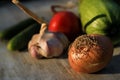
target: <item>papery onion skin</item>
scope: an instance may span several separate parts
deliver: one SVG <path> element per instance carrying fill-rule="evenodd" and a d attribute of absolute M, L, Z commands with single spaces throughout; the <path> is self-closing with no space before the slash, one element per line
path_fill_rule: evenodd
<path fill-rule="evenodd" d="M 68 52 L 68 60 L 70 65 L 75 71 L 83 73 L 93 73 L 98 71 L 102 69 L 107 66 L 107 65 L 110 61 L 112 59 L 113 51 L 113 45 L 110 39 L 105 36 L 101 35 L 91 34 L 93 35 L 84 35 L 77 37 L 73 43 L 71 45 Z M 86 36 L 87 36 L 87 38 L 90 38 L 95 41 L 95 44 L 92 44 L 88 46 L 88 43 L 84 43 L 84 45 L 82 45 L 82 46 L 77 43 L 82 43 L 78 40 L 81 38 L 81 40 Z M 79 47 L 76 47 L 76 45 L 79 45 Z"/>

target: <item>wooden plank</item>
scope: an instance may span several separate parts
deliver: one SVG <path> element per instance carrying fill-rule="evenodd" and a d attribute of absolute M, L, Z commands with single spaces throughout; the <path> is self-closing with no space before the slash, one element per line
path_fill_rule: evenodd
<path fill-rule="evenodd" d="M 72 70 L 68 62 L 67 56 L 66 55 L 62 55 L 62 56 L 58 58 L 46 59 L 42 59 L 38 60 L 31 57 L 29 53 L 27 51 L 23 52 L 17 52 L 19 51 L 12 52 L 8 51 L 6 47 L 6 43 L 1 41 L 0 42 L 0 80 L 120 80 L 120 63 L 119 65 L 120 59 L 120 47 L 116 47 L 114 50 L 114 53 L 113 58 L 108 66 L 102 70 L 96 73 L 92 74 L 88 74 L 78 73 Z M 12 4 L 7 4 L 7 5 L 0 7 L 0 30 L 1 30 L 10 26 L 28 17 L 16 7 Z M 45 16 L 45 18 L 49 20 L 49 19 L 52 15 L 49 10 L 49 6 L 52 4 L 55 4 L 55 2 L 51 3 L 44 3 L 49 5 L 45 6 L 42 6 L 41 2 L 37 1 L 38 2 L 31 2 L 25 3 L 25 5 L 38 14 L 38 12 L 40 16 Z M 37 7 L 41 8 L 39 9 L 35 8 Z M 50 13 L 49 15 L 47 14 Z"/>
<path fill-rule="evenodd" d="M 75 80 L 73 79 L 79 80 L 77 79 L 86 80 L 94 80 L 92 79 L 99 80 L 119 80 L 120 78 L 120 66 L 119 62 L 120 60 L 120 56 L 119 54 L 115 54 L 115 56 L 113 56 L 113 58 L 111 62 L 106 68 L 99 72 L 92 74 L 88 74 L 78 73 L 72 70 L 68 63 L 67 56 L 66 58 L 60 57 L 61 58 L 46 59 L 42 59 L 38 60 L 31 57 L 27 51 L 25 52 L 11 52 L 6 49 L 6 44 L 4 43 L 0 43 L 1 47 L 0 45 L 0 80 L 33 80 L 39 80 L 37 79 L 46 80 Z M 118 48 L 114 50 L 117 51 Z"/>

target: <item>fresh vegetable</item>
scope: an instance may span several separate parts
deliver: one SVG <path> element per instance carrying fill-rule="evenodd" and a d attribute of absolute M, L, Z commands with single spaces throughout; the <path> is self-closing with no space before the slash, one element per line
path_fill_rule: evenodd
<path fill-rule="evenodd" d="M 55 8 L 58 7 L 62 7 L 60 6 L 54 5 L 56 6 L 52 6 L 52 11 L 54 12 L 54 16 L 52 18 L 49 23 L 48 30 L 52 32 L 61 32 L 65 34 L 68 38 L 68 39 L 73 41 L 79 34 L 80 36 L 80 31 L 81 33 L 80 29 L 81 30 L 78 17 L 72 12 L 68 11 L 57 11 L 59 12 L 55 11 L 54 7 Z"/>
<path fill-rule="evenodd" d="M 32 37 L 33 35 L 39 32 L 40 26 L 38 23 L 35 23 L 31 25 L 25 29 L 21 32 L 19 33 L 11 39 L 10 40 L 8 43 L 7 47 L 8 49 L 9 50 L 13 51 L 22 49 L 27 47 L 29 41 Z"/>
<path fill-rule="evenodd" d="M 84 35 L 77 37 L 73 43 L 71 45 L 68 52 L 68 58 L 70 65 L 75 71 L 85 73 L 93 73 L 98 71 L 102 69 L 107 66 L 107 65 L 111 60 L 113 53 L 113 46 L 111 41 L 108 37 L 101 35 L 96 34 L 93 34 L 89 35 Z"/>
<path fill-rule="evenodd" d="M 60 56 L 63 52 L 68 46 L 69 42 L 67 38 L 64 34 L 57 32 L 53 33 L 55 32 L 50 32 L 46 30 L 47 28 L 47 26 L 44 22 L 41 27 L 40 33 L 33 36 L 33 37 L 29 43 L 28 45 L 28 49 L 32 57 L 39 58 L 45 57 L 48 58 L 56 57 Z"/>
<path fill-rule="evenodd" d="M 31 17 L 39 23 L 42 24 L 40 31 L 40 32 L 39 34 L 35 34 L 30 41 L 28 45 L 28 49 L 31 55 L 32 56 L 36 58 L 46 57 L 47 58 L 57 57 L 61 55 L 65 49 L 66 48 L 68 47 L 69 41 L 65 35 L 63 33 L 59 32 L 49 32 L 47 29 L 47 23 L 46 23 L 42 20 L 36 15 L 31 11 L 24 6 L 17 0 L 13 0 L 13 3 L 17 5 L 20 9 L 24 10 L 24 12 L 31 16 Z"/>
<path fill-rule="evenodd" d="M 0 39 L 7 40 L 11 39 L 13 37 L 26 28 L 30 25 L 35 23 L 36 21 L 31 18 L 28 18 L 24 20 L 6 29 L 0 32 Z"/>
<path fill-rule="evenodd" d="M 120 42 L 120 6 L 117 4 L 112 0 L 82 0 L 79 4 L 79 10 L 82 26 L 84 32 L 88 34 L 99 34 L 109 36 L 112 41 L 114 45 L 115 45 Z"/>

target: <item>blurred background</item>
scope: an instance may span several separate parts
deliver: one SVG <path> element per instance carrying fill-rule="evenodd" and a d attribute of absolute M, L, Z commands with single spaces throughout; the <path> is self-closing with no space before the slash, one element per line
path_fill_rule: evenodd
<path fill-rule="evenodd" d="M 0 0 L 0 30 L 2 30 L 8 27 L 10 27 L 10 26 L 15 24 L 22 20 L 23 20 L 29 17 L 28 15 L 27 15 L 22 11 L 15 5 L 10 1 L 12 0 Z M 40 17 L 43 17 L 48 23 L 49 21 L 53 14 L 52 15 L 51 8 L 50 10 L 51 5 L 65 5 L 69 2 L 74 2 L 77 0 L 18 0 L 23 3 L 23 5 L 27 7 L 29 9 L 35 13 Z M 72 11 L 76 13 L 77 13 L 76 10 L 77 9 L 71 9 L 76 11 Z"/>

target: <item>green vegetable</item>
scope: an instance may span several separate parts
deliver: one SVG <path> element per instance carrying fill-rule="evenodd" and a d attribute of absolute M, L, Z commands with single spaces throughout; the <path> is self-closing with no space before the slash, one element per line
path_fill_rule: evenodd
<path fill-rule="evenodd" d="M 36 22 L 37 21 L 32 20 L 34 19 L 29 18 L 27 19 L 26 19 L 12 26 L 11 26 L 8 28 L 0 32 L 0 39 L 7 40 L 11 39 L 11 38 L 20 32 L 24 29 L 28 27 L 30 25 Z"/>
<path fill-rule="evenodd" d="M 120 6 L 117 4 L 112 0 L 82 0 L 79 4 L 79 11 L 82 24 L 83 31 L 88 34 L 99 34 L 104 35 L 110 37 L 113 42 L 114 46 L 115 45 L 120 42 Z"/>
<path fill-rule="evenodd" d="M 29 26 L 29 27 L 25 29 L 14 37 L 8 42 L 7 49 L 11 51 L 20 50 L 27 47 L 29 41 L 35 33 L 38 33 L 40 29 L 40 24 L 36 23 Z"/>

